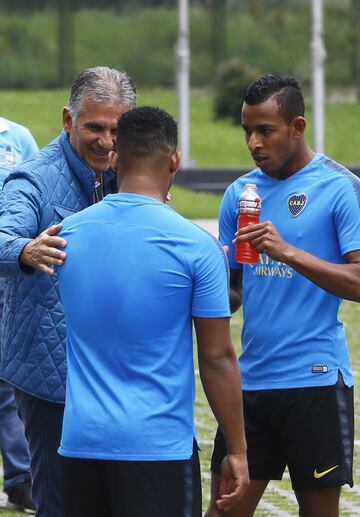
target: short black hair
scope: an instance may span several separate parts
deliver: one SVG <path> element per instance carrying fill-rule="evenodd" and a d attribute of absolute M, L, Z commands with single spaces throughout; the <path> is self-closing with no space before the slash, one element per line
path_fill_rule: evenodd
<path fill-rule="evenodd" d="M 117 128 L 117 150 L 120 154 L 141 157 L 149 156 L 159 152 L 173 155 L 177 149 L 177 124 L 173 117 L 165 111 L 157 107 L 146 106 L 133 109 L 123 114 L 120 119 Z"/>
<path fill-rule="evenodd" d="M 244 102 L 249 105 L 256 105 L 266 101 L 272 96 L 277 103 L 279 110 L 287 122 L 291 122 L 296 116 L 304 116 L 305 110 L 305 105 L 303 96 L 299 82 L 293 77 L 285 75 L 278 75 L 268 74 L 252 82 L 246 89 L 244 95 Z"/>

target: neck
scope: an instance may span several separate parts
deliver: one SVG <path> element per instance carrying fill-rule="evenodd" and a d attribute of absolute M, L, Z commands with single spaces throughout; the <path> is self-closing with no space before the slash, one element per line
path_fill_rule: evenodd
<path fill-rule="evenodd" d="M 296 173 L 310 163 L 316 153 L 310 149 L 305 142 L 300 147 L 297 153 L 289 163 L 285 164 L 283 168 L 279 170 L 275 171 L 271 175 L 274 179 L 283 180 L 291 176 Z"/>
<path fill-rule="evenodd" d="M 133 193 L 150 197 L 154 198 L 162 202 L 165 202 L 168 190 L 167 186 L 163 185 L 156 185 L 154 181 L 149 181 L 153 178 L 147 178 L 139 177 L 137 178 L 132 176 L 131 178 L 122 176 L 120 179 L 120 185 L 119 192 Z"/>

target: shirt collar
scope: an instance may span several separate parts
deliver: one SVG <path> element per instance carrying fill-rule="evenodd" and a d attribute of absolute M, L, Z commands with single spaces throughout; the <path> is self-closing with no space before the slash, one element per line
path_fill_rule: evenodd
<path fill-rule="evenodd" d="M 8 131 L 9 127 L 9 125 L 6 119 L 0 117 L 0 133 L 7 131 Z"/>

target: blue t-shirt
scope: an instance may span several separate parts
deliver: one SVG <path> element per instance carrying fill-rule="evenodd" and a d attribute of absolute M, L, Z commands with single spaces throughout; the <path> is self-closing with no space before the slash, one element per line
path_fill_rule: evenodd
<path fill-rule="evenodd" d="M 38 147 L 30 132 L 26 127 L 6 119 L 0 117 L 0 189 L 1 189 L 5 178 L 14 167 L 29 157 L 33 153 L 37 151 Z"/>
<path fill-rule="evenodd" d="M 345 168 L 321 154 L 316 154 L 307 166 L 285 180 L 274 180 L 258 168 L 238 179 L 227 189 L 221 206 L 219 224 L 221 244 L 229 246 L 228 260 L 231 268 L 243 270 L 243 307 L 242 352 L 239 359 L 244 390 L 255 390 L 319 386 L 336 384 L 339 369 L 347 386 L 354 384 L 343 323 L 338 319 L 338 311 L 341 299 L 328 293 L 287 265 L 270 259 L 266 254 L 261 254 L 257 264 L 243 266 L 235 262 L 233 240 L 237 225 L 237 203 L 245 183 L 255 183 L 262 202 L 261 221 L 271 220 L 285 241 L 321 259 L 338 264 L 344 263 L 343 255 L 360 248 L 360 180 Z"/>
<path fill-rule="evenodd" d="M 60 289 L 68 330 L 68 371 L 63 432 L 59 454 L 70 457 L 124 460 L 170 460 L 189 459 L 192 453 L 194 435 L 194 386 L 192 317 L 211 318 L 230 317 L 228 294 L 228 269 L 226 257 L 219 242 L 210 235 L 175 212 L 168 206 L 150 197 L 126 193 L 107 195 L 104 200 L 66 219 L 60 235 L 68 241 L 66 262 L 58 270 Z"/>

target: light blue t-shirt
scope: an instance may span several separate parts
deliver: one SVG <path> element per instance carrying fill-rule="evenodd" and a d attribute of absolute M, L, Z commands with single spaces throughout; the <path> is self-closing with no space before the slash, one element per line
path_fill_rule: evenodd
<path fill-rule="evenodd" d="M 28 129 L 21 125 L 6 119 L 0 117 L 0 189 L 1 189 L 5 178 L 14 167 L 29 157 L 33 153 L 37 151 L 38 147 L 33 137 Z"/>
<path fill-rule="evenodd" d="M 70 457 L 122 460 L 178 460 L 190 458 L 193 449 L 194 429 L 194 385 L 192 317 L 211 318 L 230 318 L 228 295 L 228 272 L 227 259 L 218 241 L 162 203 L 150 197 L 126 193 L 107 195 L 104 200 L 66 219 L 61 234 L 68 242 L 66 262 L 58 270 L 60 289 L 68 330 L 68 371 L 63 432 L 59 454 Z"/>
<path fill-rule="evenodd" d="M 2 189 L 3 183 L 8 174 L 14 169 L 14 167 L 29 157 L 32 153 L 37 151 L 38 147 L 29 130 L 25 127 L 16 123 L 1 117 L 0 118 L 0 190 Z M 6 281 L 4 277 L 0 277 L 0 321 L 2 320 L 3 302 L 3 294 L 4 286 Z"/>
<path fill-rule="evenodd" d="M 244 390 L 253 390 L 320 386 L 336 384 L 339 369 L 347 386 L 354 384 L 343 323 L 338 319 L 340 299 L 318 287 L 288 265 L 274 261 L 262 253 L 257 264 L 243 266 L 235 262 L 233 240 L 237 225 L 237 203 L 245 183 L 255 183 L 262 202 L 261 221 L 271 220 L 285 241 L 326 261 L 341 264 L 346 253 L 360 249 L 360 180 L 345 168 L 321 154 L 316 154 L 307 166 L 285 180 L 274 180 L 258 168 L 239 178 L 227 189 L 221 206 L 219 223 L 221 244 L 229 246 L 228 260 L 231 268 L 243 270 L 243 307 L 242 352 L 239 359 Z"/>

